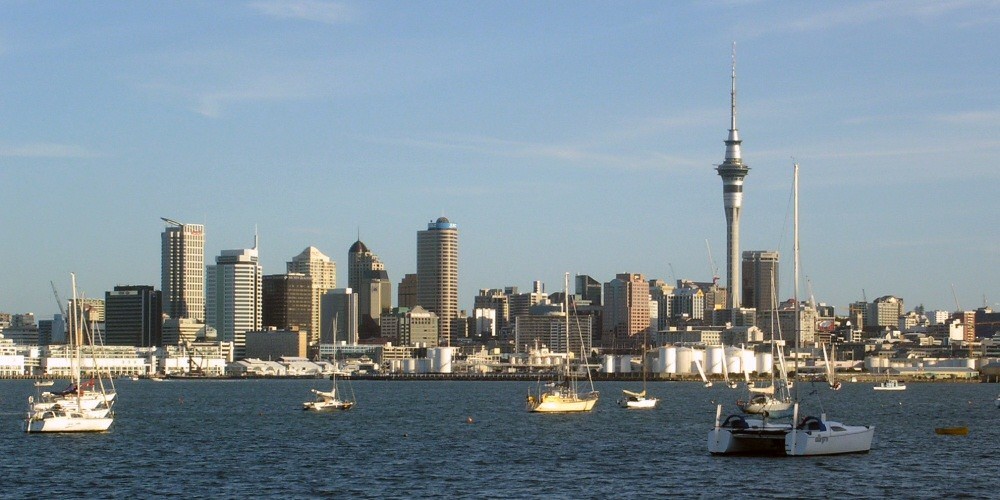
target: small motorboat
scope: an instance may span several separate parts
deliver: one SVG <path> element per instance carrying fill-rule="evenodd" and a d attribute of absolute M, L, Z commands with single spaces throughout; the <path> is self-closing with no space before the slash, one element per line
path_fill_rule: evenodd
<path fill-rule="evenodd" d="M 50 387 L 54 385 L 54 380 L 40 380 L 35 382 L 34 381 L 34 386 L 37 387 Z"/>
<path fill-rule="evenodd" d="M 968 427 L 964 426 L 958 427 L 943 427 L 935 428 L 935 433 L 939 435 L 963 435 L 963 436 L 968 434 Z"/>

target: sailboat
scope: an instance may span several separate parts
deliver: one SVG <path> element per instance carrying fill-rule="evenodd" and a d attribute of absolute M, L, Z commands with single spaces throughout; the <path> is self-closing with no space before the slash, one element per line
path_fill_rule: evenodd
<path fill-rule="evenodd" d="M 526 409 L 530 412 L 553 413 L 580 412 L 592 411 L 599 398 L 599 392 L 595 390 L 588 370 L 587 370 L 590 392 L 580 392 L 578 385 L 578 374 L 572 372 L 570 366 L 570 326 L 568 272 L 565 276 L 564 308 L 565 312 L 565 338 L 567 354 L 564 365 L 557 372 L 556 380 L 544 385 L 540 385 L 535 393 L 529 392 L 526 399 Z M 581 351 L 583 346 L 581 341 Z"/>
<path fill-rule="evenodd" d="M 826 370 L 826 376 L 827 382 L 831 389 L 838 390 L 841 388 L 841 381 L 836 380 L 835 371 L 835 367 L 831 360 L 827 358 L 826 348 L 823 344 L 823 353 Z M 835 353 L 835 349 L 831 349 L 831 354 Z"/>
<path fill-rule="evenodd" d="M 44 392 L 37 403 L 30 395 L 28 400 L 29 406 L 24 428 L 26 433 L 51 432 L 101 432 L 109 429 L 114 419 L 112 408 L 115 394 L 113 390 L 106 392 L 103 379 L 107 375 L 98 370 L 97 378 L 83 383 L 81 376 L 83 332 L 82 323 L 82 313 L 79 309 L 76 293 L 75 273 L 72 277 L 74 330 L 71 337 L 75 350 L 75 357 L 71 364 L 72 368 L 71 386 L 66 390 L 54 393 Z"/>
<path fill-rule="evenodd" d="M 736 405 L 744 414 L 759 415 L 778 418 L 791 416 L 794 404 L 792 400 L 790 391 L 792 386 L 787 377 L 787 370 L 783 353 L 784 340 L 778 339 L 772 334 L 770 345 L 772 356 L 778 356 L 779 377 L 775 378 L 773 367 L 768 367 L 771 379 L 770 384 L 765 386 L 754 386 L 748 381 L 747 385 L 748 397 L 737 401 Z M 777 313 L 777 303 L 772 304 L 774 325 L 771 332 L 777 331 L 780 338 L 780 323 L 774 317 Z M 774 280 L 772 276 L 772 297 L 776 296 L 773 287 Z"/>
<path fill-rule="evenodd" d="M 353 397 L 349 400 L 343 400 L 338 398 L 338 391 L 336 379 L 336 373 L 331 377 L 333 382 L 330 391 L 320 391 L 315 389 L 311 389 L 312 393 L 316 395 L 316 399 L 312 401 L 303 402 L 303 410 L 312 411 L 343 410 L 347 410 L 351 408 L 355 405 L 355 401 Z"/>
<path fill-rule="evenodd" d="M 713 384 L 707 377 L 701 361 L 699 358 L 695 358 L 694 362 L 705 387 L 709 388 L 713 386 Z"/>
<path fill-rule="evenodd" d="M 623 395 L 618 401 L 618 406 L 628 409 L 651 409 L 655 408 L 658 402 L 658 398 L 647 396 L 646 383 L 646 350 L 644 344 L 642 359 L 642 377 L 643 387 L 641 392 L 635 392 L 623 389 Z"/>

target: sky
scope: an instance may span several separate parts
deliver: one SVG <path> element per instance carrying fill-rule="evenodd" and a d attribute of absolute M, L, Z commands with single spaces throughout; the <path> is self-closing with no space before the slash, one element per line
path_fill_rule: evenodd
<path fill-rule="evenodd" d="M 69 297 L 69 272 L 76 272 L 81 295 L 98 298 L 118 284 L 160 284 L 160 217 L 206 225 L 206 264 L 226 249 L 250 248 L 257 232 L 264 274 L 285 273 L 285 262 L 312 245 L 338 262 L 338 284 L 346 284 L 347 250 L 358 237 L 384 262 L 393 284 L 416 269 L 416 232 L 441 215 L 458 224 L 460 235 L 460 308 L 470 309 L 478 289 L 545 283 L 547 292 L 560 291 L 566 271 L 610 282 L 618 272 L 643 273 L 648 279 L 709 281 L 717 268 L 724 284 L 726 236 L 721 180 L 714 169 L 723 159 L 729 119 L 732 52 L 736 43 L 738 126 L 746 165 L 740 249 L 781 251 L 780 296 L 792 296 L 792 169 L 800 164 L 801 294 L 835 306 L 842 315 L 848 303 L 892 294 L 929 309 L 1000 308 L 1000 169 L 999 1 L 800 1 L 356 1 L 278 0 L 210 2 L 46 2 L 0 1 L 0 311 L 49 317 L 58 310 L 49 282 Z"/>

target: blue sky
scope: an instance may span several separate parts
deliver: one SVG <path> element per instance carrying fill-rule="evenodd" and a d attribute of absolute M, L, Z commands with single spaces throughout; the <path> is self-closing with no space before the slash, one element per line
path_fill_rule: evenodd
<path fill-rule="evenodd" d="M 224 249 L 250 247 L 257 227 L 265 274 L 282 273 L 291 257 L 312 244 L 338 262 L 340 283 L 346 282 L 346 253 L 357 234 L 385 262 L 393 283 L 415 269 L 416 231 L 443 214 L 460 226 L 460 307 L 469 308 L 477 289 L 546 282 L 548 292 L 561 289 L 563 272 L 584 273 L 606 282 L 620 272 L 639 272 L 650 278 L 710 280 L 709 247 L 725 280 L 725 229 L 721 182 L 713 167 L 722 161 L 728 125 L 731 43 L 737 42 L 738 118 L 748 176 L 742 218 L 742 250 L 777 249 L 783 253 L 781 296 L 791 296 L 791 158 L 801 165 L 801 241 L 803 294 L 810 284 L 818 300 L 842 307 L 863 296 L 898 295 L 910 307 L 956 309 L 952 289 L 964 309 L 1000 302 L 999 158 L 1000 96 L 1000 3 L 995 1 L 807 2 L 732 1 L 702 2 L 543 2 L 527 1 L 341 2 L 264 0 L 245 2 L 1 2 L 0 7 L 0 223 L 0 312 L 55 313 L 49 280 L 68 296 L 68 272 L 76 271 L 82 292 L 94 298 L 117 284 L 159 284 L 161 216 L 206 226 L 208 263 Z"/>

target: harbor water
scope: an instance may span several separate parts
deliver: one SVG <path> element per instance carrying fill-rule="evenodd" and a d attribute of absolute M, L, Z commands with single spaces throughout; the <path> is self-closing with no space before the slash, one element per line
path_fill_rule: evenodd
<path fill-rule="evenodd" d="M 870 454 L 798 458 L 718 457 L 707 454 L 706 435 L 714 423 L 716 402 L 724 403 L 730 413 L 742 392 L 717 385 L 709 389 L 692 382 L 653 382 L 647 390 L 662 401 L 656 410 L 625 410 L 614 405 L 623 388 L 641 390 L 641 382 L 598 382 L 602 397 L 594 412 L 579 414 L 530 414 L 524 410 L 525 395 L 534 382 L 409 381 L 354 381 L 340 389 L 354 392 L 358 405 L 347 412 L 317 413 L 301 411 L 302 402 L 311 399 L 310 388 L 329 389 L 329 380 L 117 381 L 116 419 L 109 433 L 25 435 L 22 428 L 27 396 L 36 393 L 31 381 L 0 381 L 1 496 L 7 498 L 56 497 L 384 497 L 462 497 L 647 498 L 653 496 L 811 498 L 844 497 L 997 498 L 995 449 L 1000 441 L 1000 411 L 995 405 L 997 384 L 912 383 L 905 392 L 875 392 L 870 383 L 847 383 L 836 393 L 819 384 L 799 383 L 809 414 L 825 410 L 831 419 L 854 425 L 877 426 Z M 936 435 L 935 427 L 968 426 L 968 436 Z"/>

